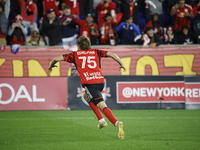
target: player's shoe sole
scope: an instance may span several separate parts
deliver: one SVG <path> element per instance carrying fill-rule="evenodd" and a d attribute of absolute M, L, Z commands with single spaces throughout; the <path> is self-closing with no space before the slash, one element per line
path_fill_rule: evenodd
<path fill-rule="evenodd" d="M 121 122 L 119 121 L 117 125 L 118 133 L 119 140 L 120 139 L 124 139 L 125 137 L 125 133 L 123 129 L 123 122 Z"/>
<path fill-rule="evenodd" d="M 98 124 L 98 128 L 101 129 L 107 127 L 108 125 L 105 121 L 104 123 L 100 123 Z"/>

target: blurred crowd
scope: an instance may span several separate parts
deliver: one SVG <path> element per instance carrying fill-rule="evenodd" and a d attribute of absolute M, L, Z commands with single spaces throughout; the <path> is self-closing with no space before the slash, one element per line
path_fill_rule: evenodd
<path fill-rule="evenodd" d="M 0 0 L 0 39 L 1 51 L 6 45 L 10 45 L 14 52 L 17 52 L 17 48 L 21 45 L 36 46 L 42 46 L 47 45 L 51 46 L 62 45 L 66 50 L 76 51 L 76 39 L 80 36 L 84 35 L 90 38 L 92 45 L 100 45 L 104 44 L 117 45 L 139 45 L 155 47 L 161 44 L 182 44 L 186 45 L 195 44 L 200 44 L 200 0 Z"/>

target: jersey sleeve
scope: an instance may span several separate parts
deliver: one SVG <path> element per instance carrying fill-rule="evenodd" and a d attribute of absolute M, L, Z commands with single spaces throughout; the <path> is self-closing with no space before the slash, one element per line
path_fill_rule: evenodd
<path fill-rule="evenodd" d="M 96 50 L 98 55 L 98 56 L 102 57 L 106 57 L 108 51 L 98 50 Z"/>
<path fill-rule="evenodd" d="M 109 6 L 110 10 L 115 10 L 116 12 L 116 6 L 114 2 L 109 2 Z"/>
<path fill-rule="evenodd" d="M 66 54 L 63 55 L 64 60 L 70 63 L 74 63 L 75 62 L 73 52 L 72 53 Z"/>

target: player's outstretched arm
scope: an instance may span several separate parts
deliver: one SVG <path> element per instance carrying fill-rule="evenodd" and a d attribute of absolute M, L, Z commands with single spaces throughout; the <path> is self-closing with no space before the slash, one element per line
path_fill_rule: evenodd
<path fill-rule="evenodd" d="M 126 68 L 121 60 L 118 56 L 119 55 L 115 55 L 117 54 L 111 52 L 107 52 L 107 57 L 110 57 L 117 62 L 118 62 L 119 66 L 120 64 L 119 70 L 123 69 L 125 73 L 126 69 Z"/>
<path fill-rule="evenodd" d="M 53 59 L 50 64 L 48 69 L 50 73 L 51 71 L 52 73 L 52 69 L 53 67 L 57 67 L 55 64 L 59 61 L 64 61 L 64 59 L 62 55 L 60 56 L 58 56 Z"/>

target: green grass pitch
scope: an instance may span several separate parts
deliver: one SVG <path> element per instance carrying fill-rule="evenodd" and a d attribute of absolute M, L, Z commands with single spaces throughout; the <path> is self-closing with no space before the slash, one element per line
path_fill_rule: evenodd
<path fill-rule="evenodd" d="M 118 139 L 116 128 L 108 121 L 109 126 L 103 129 L 97 129 L 97 121 L 94 114 L 91 110 L 81 110 L 77 111 L 74 110 L 70 111 L 0 111 L 0 150 L 200 150 L 200 110 L 112 110 L 117 119 L 124 122 L 124 129 L 126 136 L 124 140 Z"/>

